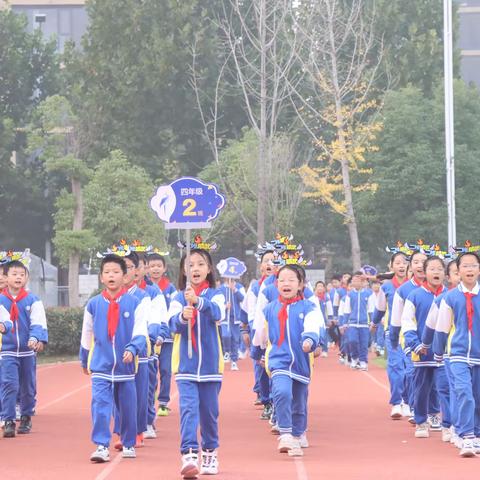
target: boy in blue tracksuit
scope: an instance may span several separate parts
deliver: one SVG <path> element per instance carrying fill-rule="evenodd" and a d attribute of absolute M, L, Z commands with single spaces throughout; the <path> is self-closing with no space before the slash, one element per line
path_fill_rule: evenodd
<path fill-rule="evenodd" d="M 461 281 L 457 288 L 450 290 L 444 297 L 440 305 L 433 345 L 433 352 L 437 360 L 442 360 L 445 350 L 449 353 L 451 371 L 458 404 L 457 434 L 462 438 L 462 447 L 459 454 L 464 457 L 473 457 L 480 452 L 480 300 L 478 279 L 480 271 L 480 259 L 475 252 L 467 252 L 459 255 L 456 261 Z"/>
<path fill-rule="evenodd" d="M 238 370 L 238 352 L 240 344 L 241 303 L 243 302 L 246 294 L 244 286 L 232 279 L 226 279 L 219 289 L 226 299 L 226 315 L 221 325 L 224 356 L 226 361 L 231 361 L 231 370 Z"/>
<path fill-rule="evenodd" d="M 266 366 L 272 378 L 272 392 L 275 403 L 276 413 L 280 436 L 278 450 L 293 456 L 302 456 L 301 439 L 305 432 L 307 424 L 307 407 L 308 385 L 310 381 L 312 353 L 318 345 L 320 329 L 324 326 L 319 308 L 312 302 L 303 298 L 303 286 L 306 278 L 303 269 L 297 266 L 286 265 L 279 270 L 278 281 L 279 296 L 264 308 L 263 313 L 267 325 L 258 325 L 256 329 L 253 344 L 259 346 L 264 346 L 268 344 L 266 356 Z"/>
<path fill-rule="evenodd" d="M 7 280 L 7 286 L 0 295 L 0 317 L 1 349 L 0 353 L 1 371 L 0 391 L 2 410 L 0 415 L 5 422 L 3 436 L 7 438 L 15 437 L 15 408 L 18 395 L 20 399 L 20 409 L 21 417 L 17 433 L 22 434 L 29 434 L 32 426 L 31 419 L 35 409 L 36 383 L 36 352 L 42 351 L 44 346 L 48 341 L 48 335 L 45 311 L 42 302 L 33 294 L 25 290 L 28 277 L 28 271 L 26 267 L 21 261 L 14 260 L 3 265 L 3 272 Z"/>
<path fill-rule="evenodd" d="M 159 417 L 166 416 L 171 412 L 168 406 L 170 400 L 171 378 L 171 363 L 173 343 L 173 331 L 171 330 L 169 335 L 166 336 L 158 354 L 158 365 L 152 358 L 150 366 L 150 400 L 149 405 L 154 409 L 154 395 L 158 384 L 157 375 L 159 371 L 160 380 L 160 384 L 158 396 L 159 408 L 157 413 Z M 159 287 L 163 294 L 166 304 L 167 312 L 170 304 L 177 292 L 176 288 L 170 281 L 166 275 L 167 269 L 167 265 L 164 257 L 158 253 L 150 253 L 147 258 L 149 273 L 151 280 Z"/>
<path fill-rule="evenodd" d="M 170 321 L 175 333 L 172 360 L 172 371 L 175 377 L 179 394 L 181 433 L 181 447 L 182 460 L 181 475 L 185 478 L 195 478 L 198 473 L 207 474 L 217 474 L 219 465 L 216 451 L 219 446 L 218 427 L 218 418 L 219 412 L 218 397 L 221 386 L 224 364 L 219 329 L 219 325 L 225 314 L 225 298 L 215 286 L 215 277 L 213 264 L 209 252 L 202 249 L 192 249 L 190 256 L 190 284 L 187 284 L 186 255 L 180 261 L 179 292 L 170 304 L 169 315 Z M 200 469 L 198 463 L 198 454 L 200 449 L 197 434 L 200 425 L 202 457 Z"/>
<path fill-rule="evenodd" d="M 135 359 L 143 350 L 148 339 L 147 321 L 138 298 L 127 293 L 124 287 L 124 280 L 127 270 L 125 260 L 115 255 L 108 255 L 103 258 L 100 268 L 100 278 L 105 288 L 102 293 L 90 299 L 85 308 L 81 339 L 80 360 L 85 373 L 92 376 L 92 401 L 91 406 L 93 427 L 92 440 L 97 448 L 90 458 L 93 462 L 109 462 L 109 446 L 111 438 L 110 422 L 114 405 L 119 414 L 121 441 L 123 448 L 123 457 L 132 458 L 136 456 L 134 449 L 137 431 L 137 399 L 135 381 Z"/>
<path fill-rule="evenodd" d="M 344 309 L 345 320 L 344 324 L 348 327 L 346 332 L 351 358 L 351 368 L 358 368 L 366 371 L 368 368 L 368 346 L 370 333 L 369 330 L 368 305 L 369 299 L 372 293 L 370 289 L 362 288 L 363 278 L 363 273 L 359 271 L 353 274 L 351 281 L 351 290 L 346 294 Z"/>
<path fill-rule="evenodd" d="M 441 404 L 442 416 L 442 427 L 448 432 L 451 425 L 450 416 L 448 382 L 445 372 L 444 366 L 436 363 L 432 353 L 422 341 L 422 336 L 430 310 L 435 299 L 445 291 L 443 284 L 445 274 L 443 260 L 437 257 L 429 257 L 424 263 L 424 270 L 427 278 L 420 288 L 414 289 L 408 296 L 405 302 L 401 319 L 405 345 L 411 352 L 411 357 L 414 367 L 413 383 L 412 385 L 414 401 L 414 417 L 416 425 L 415 438 L 429 438 L 428 414 L 432 413 L 429 409 L 429 399 L 438 392 Z"/>

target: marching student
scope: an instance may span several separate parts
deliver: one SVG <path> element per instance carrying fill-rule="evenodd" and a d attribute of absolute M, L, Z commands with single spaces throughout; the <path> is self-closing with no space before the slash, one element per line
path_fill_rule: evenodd
<path fill-rule="evenodd" d="M 170 401 L 171 379 L 171 364 L 173 344 L 173 331 L 165 339 L 158 355 L 158 370 L 160 377 L 160 384 L 158 396 L 159 407 L 157 415 L 161 417 L 169 415 L 170 411 L 168 405 Z M 148 267 L 151 280 L 156 283 L 163 293 L 168 311 L 171 302 L 177 292 L 176 288 L 170 281 L 167 275 L 167 264 L 164 256 L 154 252 L 147 256 Z M 152 405 L 152 401 L 157 387 L 157 364 L 152 361 L 150 365 L 150 396 L 149 405 Z"/>
<path fill-rule="evenodd" d="M 390 417 L 395 420 L 405 416 L 409 417 L 411 413 L 406 396 L 403 399 L 405 367 L 403 350 L 392 348 L 389 333 L 389 327 L 395 291 L 407 281 L 407 277 L 408 259 L 404 252 L 397 252 L 392 255 L 389 266 L 393 273 L 392 279 L 384 282 L 380 289 L 377 299 L 371 327 L 374 333 L 379 324 L 383 320 L 385 335 L 385 344 L 387 352 L 387 371 L 390 387 L 390 405 L 392 406 Z"/>
<path fill-rule="evenodd" d="M 429 438 L 429 425 L 427 421 L 429 410 L 429 403 L 432 393 L 436 390 L 440 399 L 442 415 L 442 427 L 448 431 L 451 425 L 450 416 L 448 383 L 443 364 L 438 364 L 434 359 L 433 354 L 421 340 L 428 316 L 435 299 L 445 291 L 443 284 L 445 273 L 445 267 L 442 259 L 433 255 L 424 261 L 425 280 L 420 288 L 414 289 L 406 298 L 401 319 L 402 330 L 405 341 L 405 347 L 410 349 L 414 368 L 413 382 L 412 386 L 414 401 L 414 417 L 416 426 L 415 433 L 415 438 Z"/>
<path fill-rule="evenodd" d="M 268 345 L 266 356 L 266 365 L 272 379 L 272 392 L 275 404 L 277 421 L 280 434 L 278 450 L 291 456 L 302 456 L 301 439 L 305 434 L 307 423 L 307 408 L 308 386 L 311 375 L 312 354 L 319 342 L 319 333 L 323 324 L 320 310 L 312 302 L 302 298 L 305 281 L 305 272 L 300 266 L 286 265 L 280 268 L 278 275 L 278 283 L 279 297 L 268 304 L 262 312 L 266 322 L 257 325 L 253 341 L 254 345 L 264 347 Z"/>
<path fill-rule="evenodd" d="M 221 386 L 224 364 L 219 329 L 219 325 L 225 314 L 225 298 L 216 288 L 214 268 L 208 251 L 201 249 L 192 249 L 190 256 L 190 283 L 187 283 L 186 254 L 181 257 L 179 277 L 179 292 L 170 304 L 169 315 L 175 334 L 172 361 L 172 371 L 176 379 L 179 396 L 181 435 L 181 445 L 180 450 L 182 457 L 181 475 L 185 478 L 196 478 L 199 472 L 203 474 L 218 474 L 218 465 L 217 450 L 219 446 L 218 429 L 218 417 L 219 413 L 218 398 Z M 197 466 L 200 447 L 197 436 L 199 425 L 201 437 L 201 468 Z M 189 358 L 189 339 L 191 339 L 191 358 Z"/>
<path fill-rule="evenodd" d="M 145 347 L 148 335 L 147 322 L 138 299 L 126 292 L 124 285 L 127 267 L 124 259 L 116 255 L 107 255 L 101 260 L 100 271 L 100 279 L 105 288 L 102 293 L 90 299 L 85 308 L 82 330 L 80 354 L 81 363 L 85 374 L 90 374 L 92 379 L 92 440 L 97 448 L 89 459 L 94 462 L 107 462 L 110 458 L 108 450 L 111 438 L 110 422 L 114 405 L 118 409 L 123 458 L 136 458 L 135 447 L 137 431 L 137 404 L 135 380 L 135 359 Z"/>
<path fill-rule="evenodd" d="M 321 356 L 326 358 L 328 355 L 328 349 L 329 343 L 333 340 L 330 334 L 334 325 L 333 322 L 333 306 L 329 296 L 326 291 L 326 284 L 322 281 L 317 281 L 315 285 L 315 294 L 318 299 L 319 305 L 322 312 L 323 317 L 325 321 L 327 329 L 327 333 L 325 337 L 325 341 L 321 343 L 322 352 Z"/>
<path fill-rule="evenodd" d="M 379 356 L 384 356 L 385 350 L 385 332 L 384 328 L 383 323 L 380 322 L 378 327 L 376 331 L 372 332 L 372 342 L 375 348 L 375 353 Z M 369 298 L 368 305 L 368 313 L 370 324 L 373 322 L 373 318 L 377 301 L 377 297 L 380 295 L 381 282 L 375 279 L 371 283 L 371 289 L 372 293 Z"/>
<path fill-rule="evenodd" d="M 458 405 L 458 415 L 456 432 L 462 440 L 462 446 L 459 454 L 463 457 L 475 457 L 476 453 L 480 453 L 480 300 L 478 279 L 480 272 L 480 259 L 474 251 L 459 254 L 456 261 L 461 281 L 457 288 L 453 289 L 446 293 L 440 305 L 433 344 L 433 352 L 437 360 L 442 361 L 446 349 L 450 359 L 450 368 Z"/>
<path fill-rule="evenodd" d="M 351 288 L 345 297 L 345 303 L 343 311 L 345 318 L 344 323 L 347 327 L 347 340 L 351 359 L 350 368 L 358 368 L 364 371 L 368 370 L 368 347 L 370 331 L 369 330 L 368 305 L 369 299 L 372 293 L 370 289 L 363 288 L 364 275 L 362 271 L 356 271 L 351 278 Z"/>
<path fill-rule="evenodd" d="M 245 297 L 246 293 L 244 287 L 238 282 L 232 279 L 225 279 L 223 283 L 219 289 L 226 299 L 226 315 L 221 325 L 224 357 L 225 362 L 231 361 L 231 371 L 238 371 L 238 354 L 240 343 L 241 304 Z"/>
<path fill-rule="evenodd" d="M 20 260 L 13 260 L 3 264 L 3 273 L 6 278 L 6 286 L 0 294 L 0 320 L 1 348 L 0 355 L 1 369 L 0 390 L 2 401 L 2 419 L 4 423 L 3 437 L 13 438 L 17 434 L 26 434 L 30 433 L 32 426 L 31 418 L 35 411 L 36 395 L 36 353 L 42 351 L 48 340 L 47 322 L 43 303 L 33 294 L 25 290 L 28 278 L 28 269 Z M 18 396 L 20 400 L 20 425 L 16 430 L 16 405 Z"/>

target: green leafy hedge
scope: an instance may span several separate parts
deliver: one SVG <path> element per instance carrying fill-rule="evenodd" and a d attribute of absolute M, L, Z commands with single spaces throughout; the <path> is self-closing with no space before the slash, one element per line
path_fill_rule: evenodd
<path fill-rule="evenodd" d="M 46 309 L 49 342 L 45 350 L 45 355 L 77 355 L 79 351 L 83 317 L 83 308 L 54 307 Z"/>

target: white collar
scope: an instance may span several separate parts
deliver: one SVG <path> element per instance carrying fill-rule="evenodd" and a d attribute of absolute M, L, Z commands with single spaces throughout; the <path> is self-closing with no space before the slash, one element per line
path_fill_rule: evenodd
<path fill-rule="evenodd" d="M 463 283 L 464 282 L 460 282 L 459 287 L 458 285 L 459 290 L 463 292 L 464 293 L 471 293 L 474 295 L 478 295 L 480 291 L 480 287 L 478 283 L 478 281 L 475 285 L 472 290 L 467 289 Z"/>

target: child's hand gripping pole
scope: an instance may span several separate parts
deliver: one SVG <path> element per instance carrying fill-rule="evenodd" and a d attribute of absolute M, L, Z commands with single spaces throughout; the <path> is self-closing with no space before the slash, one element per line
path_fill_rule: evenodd
<path fill-rule="evenodd" d="M 190 256 L 191 246 L 190 242 L 191 238 L 191 233 L 190 229 L 186 229 L 186 258 L 185 262 L 186 268 L 186 285 L 188 288 L 191 284 L 190 279 Z M 191 330 L 192 326 L 192 320 L 193 319 L 189 318 L 187 327 L 188 335 L 188 358 L 191 359 L 193 355 L 192 338 L 192 334 Z M 191 306 L 191 302 L 188 302 L 188 305 Z"/>

